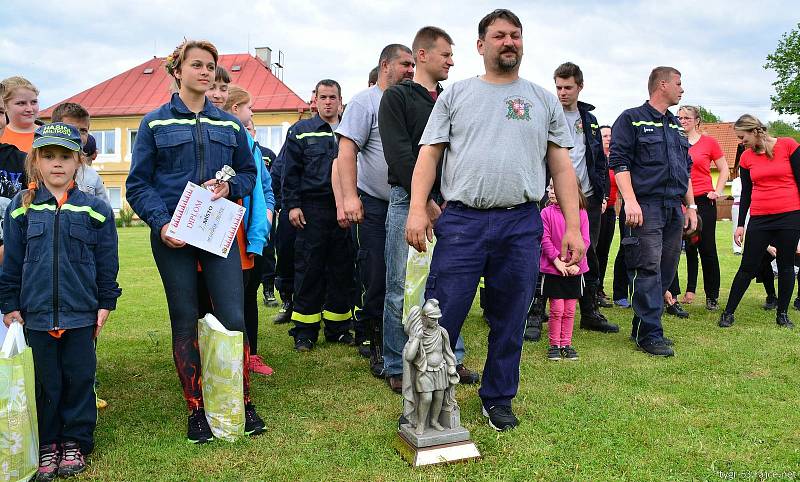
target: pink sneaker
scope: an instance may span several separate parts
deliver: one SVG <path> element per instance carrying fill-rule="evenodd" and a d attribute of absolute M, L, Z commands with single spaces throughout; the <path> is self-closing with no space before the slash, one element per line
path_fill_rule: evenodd
<path fill-rule="evenodd" d="M 38 482 L 48 482 L 56 479 L 58 475 L 58 469 L 61 455 L 57 444 L 50 444 L 48 445 L 43 445 L 39 447 L 39 467 L 36 476 L 34 480 Z"/>
<path fill-rule="evenodd" d="M 86 469 L 86 465 L 78 443 L 72 441 L 62 443 L 62 456 L 58 466 L 58 475 L 61 477 L 70 477 L 80 473 Z"/>
<path fill-rule="evenodd" d="M 271 367 L 267 365 L 259 355 L 251 355 L 249 358 L 249 367 L 250 371 L 259 374 L 267 376 L 272 375 L 274 371 Z"/>

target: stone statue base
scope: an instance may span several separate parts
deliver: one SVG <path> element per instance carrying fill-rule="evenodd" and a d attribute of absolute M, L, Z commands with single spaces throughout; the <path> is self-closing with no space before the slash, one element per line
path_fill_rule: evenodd
<path fill-rule="evenodd" d="M 451 411 L 442 411 L 439 418 L 439 422 L 446 429 L 441 431 L 428 427 L 422 435 L 417 435 L 413 427 L 409 423 L 400 424 L 395 443 L 395 447 L 403 458 L 412 466 L 418 466 L 447 463 L 481 458 L 480 453 L 475 445 L 470 439 L 469 431 L 462 427 L 460 423 L 460 416 L 458 408 L 454 407 Z"/>

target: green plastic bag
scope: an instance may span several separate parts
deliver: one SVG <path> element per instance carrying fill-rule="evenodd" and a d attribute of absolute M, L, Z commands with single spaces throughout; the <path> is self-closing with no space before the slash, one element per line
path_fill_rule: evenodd
<path fill-rule="evenodd" d="M 0 352 L 0 481 L 24 481 L 34 476 L 38 469 L 38 448 L 39 443 L 35 391 L 35 377 L 32 350 L 26 345 L 22 326 L 17 322 L 13 322 L 7 333 Z"/>
<path fill-rule="evenodd" d="M 403 320 L 406 320 L 409 310 L 414 306 L 422 306 L 425 300 L 424 298 L 425 288 L 429 272 L 434 249 L 436 242 L 435 236 L 432 242 L 426 241 L 426 251 L 422 253 L 417 252 L 415 248 L 409 246 L 406 269 L 405 290 L 403 309 Z"/>
<path fill-rule="evenodd" d="M 229 331 L 210 313 L 198 322 L 198 340 L 202 371 L 202 391 L 206 416 L 214 437 L 231 441 L 244 435 L 243 366 L 243 332 Z"/>

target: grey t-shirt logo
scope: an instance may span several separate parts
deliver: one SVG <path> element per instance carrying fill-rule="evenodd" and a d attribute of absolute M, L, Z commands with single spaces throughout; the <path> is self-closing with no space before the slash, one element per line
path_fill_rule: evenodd
<path fill-rule="evenodd" d="M 530 112 L 532 108 L 532 103 L 525 98 L 515 97 L 510 97 L 505 99 L 508 110 L 506 116 L 507 119 L 531 121 Z"/>

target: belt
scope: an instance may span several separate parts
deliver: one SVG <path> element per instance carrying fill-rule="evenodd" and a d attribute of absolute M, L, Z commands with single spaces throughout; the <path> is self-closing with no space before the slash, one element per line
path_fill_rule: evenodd
<path fill-rule="evenodd" d="M 467 209 L 485 211 L 500 211 L 513 210 L 519 208 L 535 205 L 536 203 L 535 201 L 531 201 L 511 206 L 505 207 L 479 208 L 473 207 L 465 204 L 459 201 L 447 201 L 447 207 L 451 207 L 461 209 Z"/>

